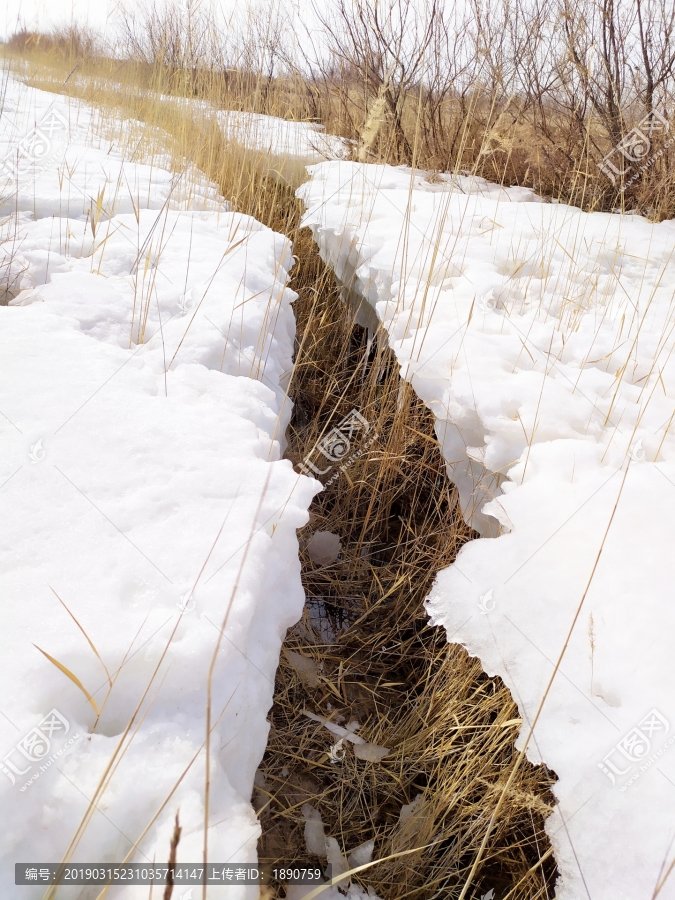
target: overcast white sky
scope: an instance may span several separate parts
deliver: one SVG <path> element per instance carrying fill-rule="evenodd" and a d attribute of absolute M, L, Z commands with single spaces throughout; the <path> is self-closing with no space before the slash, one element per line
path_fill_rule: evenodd
<path fill-rule="evenodd" d="M 2 3 L 3 11 L 0 27 L 5 38 L 17 30 L 17 22 L 31 29 L 45 29 L 53 25 L 73 18 L 81 22 L 87 22 L 98 28 L 105 29 L 107 17 L 117 4 L 117 0 L 6 0 Z"/>
<path fill-rule="evenodd" d="M 113 27 L 117 7 L 123 2 L 135 4 L 135 0 L 0 0 L 0 37 L 6 38 L 17 30 L 17 22 L 31 30 L 45 30 L 54 25 L 74 20 L 91 25 L 98 30 L 103 31 Z M 227 12 L 237 5 L 244 5 L 245 0 L 216 0 L 218 6 Z M 297 7 L 297 0 L 288 0 L 289 8 Z M 166 0 L 156 0 L 158 6 L 163 6 Z"/>
<path fill-rule="evenodd" d="M 0 0 L 0 40 L 5 39 L 22 27 L 32 30 L 46 31 L 52 26 L 73 21 L 90 26 L 106 36 L 113 37 L 118 19 L 117 13 L 120 6 L 135 7 L 145 3 L 162 7 L 170 3 L 180 3 L 186 0 Z M 311 8 L 312 0 L 201 0 L 205 6 L 220 9 L 228 20 L 232 13 L 244 12 L 251 3 L 256 7 L 281 7 L 288 15 L 291 20 L 309 27 L 315 21 Z M 449 9 L 464 5 L 465 0 L 443 0 Z"/>

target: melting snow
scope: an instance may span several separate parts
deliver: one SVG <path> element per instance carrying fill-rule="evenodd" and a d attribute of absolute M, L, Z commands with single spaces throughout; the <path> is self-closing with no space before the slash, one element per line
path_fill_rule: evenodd
<path fill-rule="evenodd" d="M 673 584 L 675 580 L 673 508 L 675 501 L 675 308 L 673 304 L 675 223 L 653 224 L 635 215 L 589 214 L 563 204 L 548 204 L 525 188 L 504 188 L 466 176 L 434 178 L 407 169 L 329 161 L 311 169 L 311 180 L 297 192 L 307 206 L 304 222 L 311 227 L 323 257 L 354 295 L 374 308 L 407 379 L 436 416 L 436 431 L 466 518 L 484 537 L 464 545 L 455 565 L 440 573 L 427 603 L 431 619 L 481 660 L 486 671 L 506 680 L 524 719 L 518 744 L 521 748 L 536 721 L 526 754 L 556 771 L 556 805 L 546 824 L 561 875 L 555 896 L 561 900 L 651 898 L 659 883 L 661 900 L 675 897 L 675 876 L 662 883 L 675 855 L 675 704 L 672 687 Z"/>
<path fill-rule="evenodd" d="M 13 887 L 14 861 L 59 861 L 92 801 L 95 815 L 69 858 L 82 861 L 167 860 L 176 808 L 183 828 L 177 861 L 202 859 L 207 685 L 213 658 L 209 859 L 255 863 L 259 825 L 250 803 L 255 771 L 265 748 L 274 677 L 283 635 L 301 614 L 303 603 L 296 530 L 308 521 L 307 508 L 318 486 L 280 457 L 291 409 L 284 388 L 292 359 L 295 326 L 287 280 L 292 261 L 290 242 L 252 219 L 229 211 L 215 187 L 195 172 L 173 173 L 156 164 L 130 162 L 98 128 L 98 114 L 80 104 L 8 81 L 0 142 L 7 163 L 0 184 L 3 214 L 0 271 L 10 305 L 0 307 L 1 534 L 3 611 L 0 718 L 2 806 L 7 827 L 1 855 L 0 893 L 5 897 L 41 898 L 45 887 Z M 41 158 L 34 144 L 50 120 L 55 123 Z M 147 896 L 147 888 L 123 888 L 120 898 Z M 258 888 L 239 886 L 232 896 L 255 898 Z M 81 685 L 49 661 L 34 645 L 51 654 Z"/>

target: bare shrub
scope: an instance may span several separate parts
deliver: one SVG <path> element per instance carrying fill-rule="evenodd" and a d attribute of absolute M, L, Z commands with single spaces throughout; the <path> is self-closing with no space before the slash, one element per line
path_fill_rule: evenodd
<path fill-rule="evenodd" d="M 9 50 L 25 55 L 37 53 L 46 54 L 70 61 L 95 56 L 102 52 L 102 41 L 92 29 L 76 23 L 55 27 L 46 33 L 22 28 L 13 34 L 8 41 Z"/>

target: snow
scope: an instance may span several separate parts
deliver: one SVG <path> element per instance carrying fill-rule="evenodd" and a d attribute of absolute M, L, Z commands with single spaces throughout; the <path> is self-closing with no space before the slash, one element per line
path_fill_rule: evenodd
<path fill-rule="evenodd" d="M 328 159 L 346 159 L 349 154 L 348 142 L 338 136 L 327 134 L 323 126 L 312 122 L 292 121 L 273 116 L 235 111 L 219 111 L 217 115 L 222 130 L 227 139 L 244 146 L 264 160 L 271 173 L 281 177 L 293 184 L 299 184 L 304 180 L 306 167 Z"/>
<path fill-rule="evenodd" d="M 534 764 L 544 761 L 557 775 L 555 810 L 546 822 L 560 873 L 556 889 L 558 900 L 629 898 L 675 898 L 675 876 L 667 878 L 675 851 L 675 706 L 672 689 L 671 637 L 675 629 L 673 540 L 675 377 L 673 221 L 653 224 L 636 215 L 590 214 L 562 204 L 548 203 L 524 188 L 503 188 L 469 176 L 430 176 L 407 169 L 334 161 L 314 166 L 298 194 L 307 206 L 304 223 L 311 227 L 322 256 L 356 300 L 367 303 L 382 324 L 405 377 L 432 411 L 450 478 L 457 484 L 464 516 L 482 536 L 463 547 L 454 565 L 439 574 L 427 603 L 431 620 L 480 659 L 487 673 L 502 676 L 517 702 L 524 721 L 517 744 Z"/>
<path fill-rule="evenodd" d="M 109 119 L 104 113 L 85 104 L 72 102 L 68 107 L 59 100 L 55 108 L 67 119 L 70 146 L 58 121 L 50 124 L 51 148 L 48 159 L 56 153 L 62 171 L 68 171 L 68 190 L 50 194 L 53 215 L 65 215 L 63 203 L 69 204 L 71 216 L 85 213 L 95 206 L 102 188 L 107 213 L 131 211 L 140 204 L 149 208 L 159 208 L 165 203 L 176 209 L 214 209 L 222 200 L 217 191 L 194 166 L 186 164 L 186 173 L 170 172 L 166 152 L 158 149 L 154 158 L 143 165 L 132 159 L 142 130 L 147 147 L 150 128 L 132 120 Z M 349 158 L 351 142 L 337 135 L 328 134 L 321 124 L 244 111 L 219 109 L 209 101 L 142 90 L 138 95 L 186 112 L 193 117 L 217 121 L 224 138 L 251 160 L 266 174 L 297 187 L 306 179 L 306 167 L 327 160 Z M 12 86 L 4 102 L 4 109 L 9 115 L 0 139 L 0 160 L 16 155 L 16 144 L 36 126 L 49 107 L 44 98 L 53 96 L 27 87 L 21 82 L 32 74 L 27 67 L 17 64 Z M 98 82 L 75 74 L 70 82 L 93 93 L 96 86 L 107 93 L 129 91 L 128 86 L 107 80 Z M 4 191 L 0 187 L 0 212 L 14 210 L 16 205 L 10 178 Z M 21 191 L 17 208 L 32 210 L 32 190 Z M 162 148 L 162 134 L 153 134 L 157 147 Z M 119 151 L 123 147 L 129 148 L 125 159 Z M 149 196 L 143 195 L 143 187 L 152 190 Z M 80 144 L 72 143 L 76 133 L 80 138 Z M 118 151 L 111 159 L 110 149 Z"/>
<path fill-rule="evenodd" d="M 342 157 L 345 153 L 344 141 L 339 137 L 325 133 L 324 126 L 315 123 L 289 120 L 267 115 L 233 111 L 221 111 L 219 118 L 224 132 L 233 139 L 250 147 L 270 154 L 287 155 L 325 159 L 334 156 Z"/>
<path fill-rule="evenodd" d="M 120 213 L 135 213 L 138 209 L 219 210 L 224 202 L 216 186 L 208 182 L 204 175 L 190 165 L 178 173 L 169 171 L 167 153 L 157 153 L 149 160 L 137 161 L 129 158 L 138 154 L 138 146 L 143 126 L 130 120 L 121 121 L 83 103 L 28 87 L 5 73 L 2 100 L 2 129 L 0 133 L 0 216 L 25 211 L 37 218 L 52 216 L 77 218 L 87 214 L 96 221 Z M 154 141 L 162 136 L 152 130 Z"/>
<path fill-rule="evenodd" d="M 297 474 L 281 455 L 291 407 L 286 395 L 295 329 L 287 276 L 292 263 L 290 242 L 252 219 L 230 211 L 213 184 L 190 169 L 178 176 L 152 160 L 132 162 L 87 106 L 7 81 L 0 140 L 5 160 L 47 115 L 58 114 L 46 155 L 33 168 L 25 155 L 1 177 L 0 276 L 10 305 L 0 307 L 0 505 L 0 540 L 3 617 L 0 662 L 1 799 L 6 827 L 0 858 L 0 892 L 3 897 L 42 898 L 45 886 L 13 887 L 14 862 L 60 862 L 88 809 L 92 818 L 69 858 L 86 862 L 167 860 L 175 813 L 180 810 L 179 862 L 198 862 L 203 856 L 207 685 L 213 660 L 208 846 L 210 861 L 255 862 L 259 825 L 250 803 L 255 773 L 266 744 L 274 678 L 284 632 L 299 618 L 304 603 L 296 534 L 319 483 Z M 116 898 L 147 898 L 147 887 L 115 889 Z M 258 887 L 238 886 L 227 897 L 257 897 Z M 82 689 L 36 648 L 48 654 L 80 681 Z M 81 889 L 61 889 L 64 898 L 82 896 Z"/>
<path fill-rule="evenodd" d="M 356 847 L 345 857 L 336 838 L 325 834 L 325 827 L 320 812 L 307 802 L 301 806 L 301 813 L 305 823 L 304 832 L 305 842 L 308 853 L 321 859 L 326 859 L 331 868 L 331 879 L 339 883 L 321 889 L 310 885 L 292 885 L 287 888 L 286 896 L 287 900 L 311 900 L 315 895 L 325 900 L 363 900 L 381 900 L 370 884 L 365 891 L 360 885 L 352 883 L 350 878 L 340 878 L 348 872 L 361 866 L 367 867 L 371 861 L 374 849 L 374 841 L 368 841 Z"/>

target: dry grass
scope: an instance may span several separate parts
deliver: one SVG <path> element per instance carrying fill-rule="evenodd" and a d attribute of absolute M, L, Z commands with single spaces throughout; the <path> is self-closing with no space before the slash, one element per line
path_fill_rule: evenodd
<path fill-rule="evenodd" d="M 295 238 L 299 263 L 292 286 L 301 295 L 295 306 L 298 323 L 298 349 L 291 391 L 295 405 L 287 455 L 299 463 L 325 432 L 356 407 L 368 421 L 378 440 L 315 499 L 310 523 L 301 535 L 304 585 L 308 601 L 302 621 L 287 636 L 285 648 L 313 660 L 320 675 L 316 686 L 283 655 L 278 675 L 269 744 L 261 769 L 265 779 L 261 860 L 307 861 L 301 806 L 310 801 L 345 852 L 372 838 L 376 841 L 375 858 L 435 842 L 435 846 L 373 867 L 363 877 L 383 898 L 458 896 L 515 758 L 513 740 L 520 724 L 516 707 L 500 678 L 488 678 L 460 645 L 448 645 L 444 631 L 427 627 L 423 603 L 437 571 L 451 564 L 462 545 L 474 536 L 464 523 L 434 435 L 432 415 L 398 376 L 398 365 L 380 333 L 369 346 L 367 332 L 358 325 L 321 262 L 305 230 Z M 549 897 L 554 869 L 550 858 L 539 865 L 549 846 L 542 824 L 551 807 L 551 772 L 526 764 L 519 772 L 493 834 L 475 887 L 521 898 Z M 329 746 L 336 740 L 324 727 L 302 715 L 303 708 L 328 718 L 357 719 L 366 740 L 392 749 L 379 764 L 358 760 L 350 749 L 340 763 L 330 763 Z M 315 530 L 339 534 L 342 554 L 334 564 L 322 567 L 311 562 L 305 543 Z M 401 806 L 422 797 L 404 828 L 399 825 Z"/>

